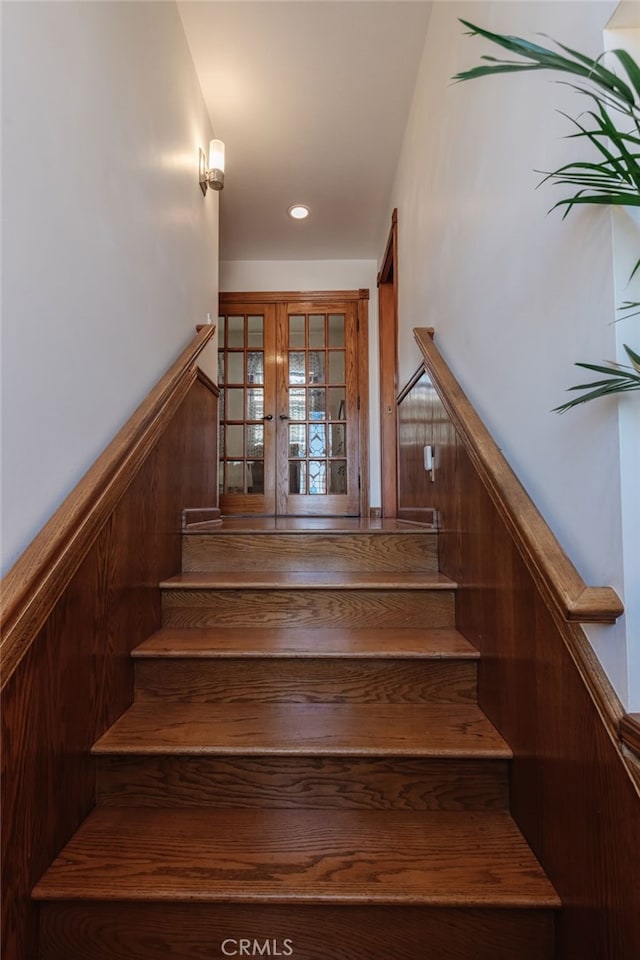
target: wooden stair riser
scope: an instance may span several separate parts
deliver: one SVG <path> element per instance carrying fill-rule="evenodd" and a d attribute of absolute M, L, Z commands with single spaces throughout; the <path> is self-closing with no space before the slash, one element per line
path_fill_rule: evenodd
<path fill-rule="evenodd" d="M 445 589 L 431 590 L 336 590 L 282 589 L 204 590 L 164 589 L 162 593 L 162 618 L 164 627 L 194 627 L 227 626 L 245 627 L 271 625 L 290 626 L 389 627 L 454 627 L 454 591 Z"/>
<path fill-rule="evenodd" d="M 373 702 L 406 703 L 442 702 L 454 703 L 473 702 L 476 698 L 476 662 L 468 660 L 431 659 L 299 658 L 226 658 L 152 659 L 137 659 L 135 667 L 135 698 L 139 701 L 164 699 L 187 701 L 214 701 Z"/>
<path fill-rule="evenodd" d="M 168 955 L 175 960 L 222 960 L 226 957 L 290 957 L 294 960 L 480 960 L 539 960 L 553 956 L 553 914 L 547 910 L 459 909 L 385 906 L 365 907 L 278 905 L 213 905 L 194 903 L 138 903 L 101 902 L 84 904 L 44 903 L 41 909 L 41 960 L 167 960 Z"/>
<path fill-rule="evenodd" d="M 274 570 L 322 571 L 328 569 L 347 571 L 413 571 L 435 572 L 438 568 L 438 545 L 437 532 L 407 534 L 367 533 L 303 534 L 285 533 L 251 534 L 196 534 L 183 536 L 182 572 Z"/>
<path fill-rule="evenodd" d="M 447 810 L 505 810 L 508 802 L 508 762 L 499 760 L 405 758 L 231 757 L 160 756 L 97 757 L 97 803 L 107 806 L 262 808 Z"/>

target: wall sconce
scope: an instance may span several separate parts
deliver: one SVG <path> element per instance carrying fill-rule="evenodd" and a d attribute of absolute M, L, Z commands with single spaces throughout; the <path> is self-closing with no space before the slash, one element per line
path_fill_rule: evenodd
<path fill-rule="evenodd" d="M 202 149 L 200 149 L 199 158 L 199 181 L 201 189 L 205 196 L 208 188 L 218 191 L 223 189 L 224 183 L 225 155 L 225 145 L 221 140 L 215 139 L 211 139 L 209 146 L 209 157 L 208 162 Z"/>

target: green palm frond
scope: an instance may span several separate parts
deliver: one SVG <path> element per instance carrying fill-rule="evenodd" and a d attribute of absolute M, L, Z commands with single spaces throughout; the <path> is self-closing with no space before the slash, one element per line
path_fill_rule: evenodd
<path fill-rule="evenodd" d="M 630 301 L 625 301 L 616 309 L 624 315 L 618 318 L 618 320 L 624 320 L 640 315 L 640 302 Z"/>
<path fill-rule="evenodd" d="M 539 185 L 549 182 L 557 186 L 571 187 L 573 192 L 555 203 L 550 210 L 563 209 L 563 220 L 575 206 L 584 204 L 628 207 L 640 205 L 640 67 L 627 51 L 615 50 L 610 53 L 624 73 L 623 78 L 603 64 L 604 54 L 594 59 L 554 40 L 557 51 L 517 37 L 495 34 L 465 20 L 460 20 L 472 36 L 481 36 L 517 56 L 518 60 L 481 56 L 483 64 L 457 74 L 453 80 L 463 81 L 507 73 L 547 70 L 562 74 L 560 82 L 589 99 L 591 106 L 576 119 L 560 112 L 577 129 L 566 137 L 587 143 L 594 152 L 594 158 L 574 161 L 545 174 Z M 640 390 L 640 356 L 627 345 L 623 345 L 632 366 L 615 363 L 604 365 L 577 362 L 576 366 L 601 374 L 604 378 L 570 387 L 570 391 L 587 391 L 554 409 L 561 412 L 600 397 Z M 624 320 L 640 314 L 640 302 L 626 301 L 618 308 Z M 630 275 L 631 280 L 640 268 L 639 259 Z M 622 119 L 622 130 L 613 119 Z"/>
<path fill-rule="evenodd" d="M 583 403 L 606 396 L 640 390 L 640 356 L 625 344 L 624 348 L 631 362 L 631 366 L 612 362 L 606 365 L 598 365 L 586 363 L 575 363 L 578 367 L 605 374 L 605 379 L 580 384 L 567 388 L 569 392 L 586 390 L 587 392 L 555 408 L 553 412 L 563 413 Z"/>
<path fill-rule="evenodd" d="M 543 181 L 576 188 L 576 192 L 557 202 L 552 209 L 563 208 L 565 217 L 575 204 L 594 204 L 640 206 L 640 68 L 626 51 L 616 50 L 611 52 L 626 73 L 626 81 L 604 66 L 601 57 L 593 59 L 560 43 L 555 44 L 563 54 L 520 38 L 495 34 L 465 20 L 460 20 L 472 35 L 482 36 L 524 59 L 516 61 L 483 56 L 484 65 L 458 73 L 453 79 L 460 81 L 506 72 L 549 70 L 578 77 L 583 81 L 578 84 L 564 80 L 560 80 L 590 99 L 593 108 L 581 115 L 585 121 L 561 114 L 578 129 L 568 139 L 582 138 L 594 148 L 599 159 L 570 163 L 546 174 Z M 611 115 L 611 109 L 624 112 L 630 129 L 619 129 Z"/>
<path fill-rule="evenodd" d="M 637 76 L 635 70 L 630 77 L 624 62 L 630 57 L 622 51 L 613 51 L 627 73 L 630 83 L 626 82 L 602 64 L 602 57 L 594 60 L 561 44 L 556 45 L 569 56 L 563 56 L 548 48 L 517 37 L 495 34 L 461 18 L 461 23 L 468 28 L 469 36 L 480 36 L 524 58 L 520 61 L 504 60 L 486 56 L 480 58 L 490 65 L 477 67 L 461 72 L 455 76 L 454 80 L 462 81 L 496 73 L 537 70 L 551 70 L 579 77 L 597 86 L 616 102 L 623 111 L 627 112 L 636 108 L 640 99 L 640 89 L 636 88 Z"/>

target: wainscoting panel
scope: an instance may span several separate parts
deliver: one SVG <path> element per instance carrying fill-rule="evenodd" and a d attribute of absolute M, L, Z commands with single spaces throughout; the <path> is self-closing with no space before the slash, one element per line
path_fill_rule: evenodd
<path fill-rule="evenodd" d="M 417 375 L 398 405 L 400 490 L 400 510 L 416 517 L 427 508 L 436 508 L 439 524 L 440 571 L 459 583 L 456 626 L 480 651 L 478 701 L 514 751 L 511 778 L 511 811 L 564 903 L 557 922 L 557 960 L 636 960 L 640 955 L 640 797 L 616 734 L 623 710 L 590 647 L 581 625 L 565 618 L 543 592 L 539 570 L 533 575 L 451 418 L 451 398 L 435 387 L 440 360 L 436 357 L 431 379 L 424 373 Z M 423 445 L 429 443 L 435 448 L 435 482 L 431 481 L 421 465 Z M 611 610 L 616 603 L 605 587 L 598 590 Z"/>
<path fill-rule="evenodd" d="M 216 442 L 217 390 L 193 367 L 186 371 L 187 385 L 173 396 L 181 397 L 167 417 L 166 427 L 127 481 L 115 507 L 111 510 L 39 630 L 23 648 L 4 684 L 2 733 L 3 957 L 7 960 L 35 960 L 37 953 L 37 910 L 30 898 L 32 887 L 95 803 L 95 769 L 89 753 L 92 744 L 132 702 L 133 666 L 129 651 L 160 626 L 159 581 L 179 571 L 181 514 L 184 506 L 211 506 L 216 504 Z"/>

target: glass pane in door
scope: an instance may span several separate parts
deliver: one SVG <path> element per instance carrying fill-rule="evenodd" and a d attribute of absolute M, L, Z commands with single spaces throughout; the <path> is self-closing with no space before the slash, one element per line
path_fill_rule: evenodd
<path fill-rule="evenodd" d="M 327 503 L 326 512 L 340 511 L 348 496 L 357 497 L 357 464 L 349 473 L 347 450 L 347 398 L 351 395 L 352 415 L 354 408 L 354 389 L 347 383 L 347 358 L 349 351 L 346 314 L 314 311 L 304 314 L 297 312 L 289 314 L 286 328 L 289 339 L 283 350 L 286 364 L 285 381 L 288 385 L 288 488 L 290 496 L 303 495 L 308 498 L 335 498 Z M 304 513 L 306 508 L 314 512 L 322 512 L 321 505 L 289 500 L 287 510 Z M 349 362 L 353 370 L 354 362 L 352 358 Z"/>
<path fill-rule="evenodd" d="M 249 384 L 264 384 L 264 356 L 263 352 L 249 352 L 247 355 L 247 380 Z"/>
<path fill-rule="evenodd" d="M 303 495 L 307 493 L 306 486 L 306 471 L 307 467 L 306 462 L 303 460 L 289 463 L 289 490 L 290 494 Z"/>
<path fill-rule="evenodd" d="M 219 486 L 221 494 L 229 496 L 264 494 L 265 416 L 265 320 L 262 314 L 242 314 L 238 312 L 221 318 L 219 324 L 219 384 L 220 388 L 219 471 Z"/>
<path fill-rule="evenodd" d="M 246 452 L 248 457 L 262 457 L 264 454 L 264 426 L 261 424 L 249 425 L 246 427 L 247 439 L 247 448 Z"/>
<path fill-rule="evenodd" d="M 330 314 L 328 318 L 329 342 L 329 347 L 340 347 L 344 348 L 346 346 L 345 335 L 345 318 L 344 314 Z"/>
<path fill-rule="evenodd" d="M 327 492 L 326 461 L 309 460 L 308 464 L 309 478 L 309 495 L 326 494 Z"/>
<path fill-rule="evenodd" d="M 312 384 L 325 382 L 325 351 L 309 351 L 309 359 L 308 382 Z"/>
<path fill-rule="evenodd" d="M 225 444 L 224 444 L 226 456 L 235 459 L 244 457 L 244 427 L 241 425 L 228 425 L 225 432 Z"/>
<path fill-rule="evenodd" d="M 311 315 L 309 318 L 309 348 L 325 347 L 325 315 Z"/>
<path fill-rule="evenodd" d="M 331 420 L 341 420 L 345 419 L 345 387 L 335 388 L 332 387 L 328 389 L 328 418 Z"/>
<path fill-rule="evenodd" d="M 304 349 L 305 345 L 305 315 L 291 315 L 289 318 L 289 348 L 295 350 L 300 348 Z"/>
<path fill-rule="evenodd" d="M 225 383 L 232 384 L 242 384 L 244 381 L 244 352 L 229 352 L 227 356 L 227 367 Z"/>
<path fill-rule="evenodd" d="M 346 425 L 338 423 L 331 423 L 329 428 L 330 430 L 330 456 L 345 456 L 346 452 Z"/>
<path fill-rule="evenodd" d="M 289 392 L 289 416 L 291 420 L 305 420 L 307 407 L 306 402 L 306 391 L 303 389 L 291 389 Z"/>
<path fill-rule="evenodd" d="M 346 494 L 346 460 L 331 460 L 330 465 L 329 494 Z"/>
<path fill-rule="evenodd" d="M 264 340 L 264 317 L 261 315 L 247 317 L 247 346 L 251 348 L 262 348 Z"/>
<path fill-rule="evenodd" d="M 241 316 L 231 316 L 227 318 L 227 328 L 226 332 L 227 340 L 226 346 L 229 348 L 243 348 L 245 343 L 244 336 L 245 317 Z"/>
<path fill-rule="evenodd" d="M 329 351 L 329 383 L 334 384 L 340 384 L 345 383 L 345 352 L 342 350 Z"/>
<path fill-rule="evenodd" d="M 289 452 L 288 456 L 291 458 L 305 457 L 306 453 L 306 426 L 298 424 L 290 424 L 289 429 Z"/>

